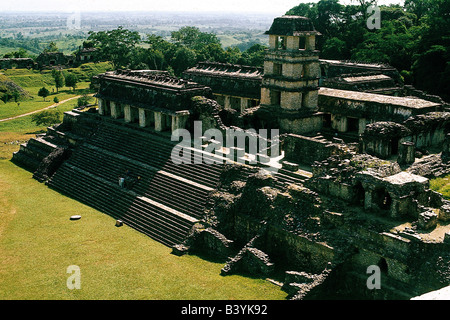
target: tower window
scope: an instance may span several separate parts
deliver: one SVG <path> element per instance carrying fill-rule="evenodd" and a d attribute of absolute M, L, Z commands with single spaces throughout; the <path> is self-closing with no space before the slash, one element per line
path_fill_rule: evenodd
<path fill-rule="evenodd" d="M 281 103 L 281 92 L 276 90 L 271 90 L 270 94 L 271 104 L 272 105 L 280 105 Z"/>
<path fill-rule="evenodd" d="M 299 40 L 299 49 L 304 50 L 306 49 L 306 37 L 300 37 Z"/>
<path fill-rule="evenodd" d="M 287 42 L 287 38 L 285 37 L 280 36 L 278 39 L 277 44 L 277 49 L 284 50 L 286 49 Z"/>
<path fill-rule="evenodd" d="M 282 75 L 282 64 L 278 63 L 274 63 L 273 66 L 273 74 L 276 75 Z"/>

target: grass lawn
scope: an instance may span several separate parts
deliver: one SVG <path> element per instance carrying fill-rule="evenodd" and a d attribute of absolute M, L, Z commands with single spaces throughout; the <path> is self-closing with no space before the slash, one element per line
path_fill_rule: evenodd
<path fill-rule="evenodd" d="M 70 90 L 62 90 L 58 93 L 50 94 L 45 100 L 41 97 L 37 97 L 37 93 L 40 88 L 28 88 L 26 89 L 33 93 L 34 98 L 26 101 L 20 101 L 20 106 L 17 105 L 17 103 L 11 101 L 5 104 L 0 103 L 0 119 L 4 119 L 16 116 L 37 110 L 42 109 L 54 104 L 53 100 L 55 96 L 61 101 L 80 95 L 88 88 L 88 85 L 81 86 L 74 91 Z M 76 100 L 71 103 L 76 104 Z"/>
<path fill-rule="evenodd" d="M 9 159 L 11 154 L 9 153 L 3 156 L 2 147 L 4 150 L 5 144 L 13 144 L 17 141 L 21 141 L 24 142 L 38 133 L 45 132 L 47 127 L 43 126 L 36 126 L 31 120 L 31 115 L 11 120 L 5 121 L 0 122 L 0 157 L 5 156 Z M 57 110 L 61 112 L 61 114 L 66 111 L 69 111 L 73 109 L 77 103 L 76 99 L 65 102 L 59 104 L 55 107 L 48 110 Z M 48 103 L 47 106 L 51 104 Z M 62 114 L 61 117 L 62 120 Z"/>
<path fill-rule="evenodd" d="M 285 299 L 287 294 L 278 287 L 264 280 L 235 275 L 223 277 L 219 273 L 224 264 L 209 261 L 190 255 L 179 257 L 171 254 L 171 249 L 126 226 L 116 228 L 114 219 L 100 212 L 64 196 L 33 179 L 32 174 L 10 162 L 13 152 L 18 150 L 20 145 L 38 133 L 45 132 L 46 127 L 37 127 L 31 120 L 31 116 L 26 116 L 0 123 L 0 300 L 107 300 L 111 299 L 126 300 L 146 299 L 151 300 L 274 300 Z M 17 82 L 34 95 L 37 88 L 42 87 L 34 82 L 42 75 L 36 75 L 36 79 L 26 71 L 15 72 Z M 67 280 L 73 274 L 67 273 L 68 266 L 79 266 L 81 273 L 81 289 L 70 290 L 67 286 Z M 43 99 L 39 97 L 29 101 L 29 105 L 22 101 L 20 109 L 28 112 L 46 107 L 52 103 L 49 96 L 46 103 L 37 103 Z M 16 112 L 17 105 L 0 104 L 0 119 L 27 112 Z M 62 112 L 73 109 L 76 100 L 59 104 L 56 108 Z M 73 215 L 82 215 L 81 219 L 72 222 L 69 218 Z M 66 93 L 62 90 L 60 100 L 64 100 Z M 84 67 L 93 72 L 93 66 Z"/>
<path fill-rule="evenodd" d="M 447 199 L 450 200 L 450 175 L 445 176 L 447 177 L 438 178 L 431 180 L 430 181 L 430 187 L 431 189 L 440 193 Z"/>

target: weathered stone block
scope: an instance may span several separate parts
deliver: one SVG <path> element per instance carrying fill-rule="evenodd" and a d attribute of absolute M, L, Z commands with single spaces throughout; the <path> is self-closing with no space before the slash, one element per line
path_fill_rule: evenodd
<path fill-rule="evenodd" d="M 258 249 L 251 247 L 246 247 L 240 251 L 237 256 L 233 258 L 222 268 L 221 273 L 223 275 L 242 272 L 244 273 L 248 273 L 255 276 L 261 276 L 265 277 L 272 273 L 274 269 L 274 264 L 270 260 L 268 255 L 262 251 Z"/>
<path fill-rule="evenodd" d="M 299 169 L 299 165 L 298 164 L 286 161 L 283 161 L 282 163 L 282 167 L 287 170 L 295 172 L 296 171 Z"/>
<path fill-rule="evenodd" d="M 431 229 L 437 226 L 438 214 L 434 211 L 430 209 L 430 210 L 423 212 L 419 214 L 418 223 L 418 227 L 427 230 Z"/>
<path fill-rule="evenodd" d="M 446 232 L 444 236 L 444 243 L 446 243 L 450 244 L 450 232 Z"/>
<path fill-rule="evenodd" d="M 450 219 L 450 204 L 446 204 L 442 206 L 441 207 L 439 210 L 439 220 L 444 221 L 449 221 Z"/>

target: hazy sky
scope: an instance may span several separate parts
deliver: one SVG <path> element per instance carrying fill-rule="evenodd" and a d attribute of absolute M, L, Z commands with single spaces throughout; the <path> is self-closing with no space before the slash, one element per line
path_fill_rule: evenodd
<path fill-rule="evenodd" d="M 58 11 L 62 12 L 85 11 L 210 11 L 264 12 L 276 14 L 283 14 L 288 10 L 302 2 L 316 2 L 319 0 L 63 0 L 65 1 L 57 0 L 0 0 L 0 11 Z M 378 4 L 397 3 L 403 3 L 403 0 L 378 0 Z M 348 3 L 352 0 L 341 0 L 341 3 Z"/>

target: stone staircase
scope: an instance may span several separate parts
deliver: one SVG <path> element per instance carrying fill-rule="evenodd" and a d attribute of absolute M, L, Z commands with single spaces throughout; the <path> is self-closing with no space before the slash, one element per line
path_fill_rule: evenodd
<path fill-rule="evenodd" d="M 62 193 L 101 211 L 160 242 L 168 246 L 172 246 L 183 241 L 195 223 L 201 219 L 210 194 L 218 185 L 223 166 L 219 165 L 194 164 L 176 165 L 171 161 L 170 157 L 174 143 L 164 137 L 102 122 L 97 131 L 74 149 L 70 158 L 64 162 L 51 178 L 47 182 L 48 186 Z M 121 188 L 118 183 L 118 178 L 128 169 L 134 177 L 140 177 L 131 188 Z"/>
<path fill-rule="evenodd" d="M 60 141 L 56 142 L 46 136 L 37 136 L 34 138 L 32 138 L 27 142 L 20 145 L 20 149 L 16 152 L 13 153 L 12 161 L 17 164 L 33 172 L 37 169 L 42 160 L 49 155 L 52 151 L 61 146 Z"/>

